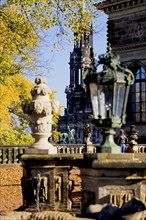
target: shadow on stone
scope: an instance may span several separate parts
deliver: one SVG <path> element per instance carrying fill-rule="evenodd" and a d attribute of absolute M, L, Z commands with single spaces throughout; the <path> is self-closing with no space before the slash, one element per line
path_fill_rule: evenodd
<path fill-rule="evenodd" d="M 107 204 L 100 205 L 100 204 L 91 205 L 87 208 L 86 213 L 86 217 L 98 220 L 119 220 L 139 220 L 142 218 L 143 214 L 143 212 L 146 208 L 143 202 L 135 198 L 134 198 L 127 202 L 128 203 L 123 204 L 121 208 Z"/>

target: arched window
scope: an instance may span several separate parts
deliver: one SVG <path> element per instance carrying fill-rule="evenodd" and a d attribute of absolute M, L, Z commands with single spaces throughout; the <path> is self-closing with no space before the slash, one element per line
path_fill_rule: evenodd
<path fill-rule="evenodd" d="M 146 69 L 143 69 L 145 68 L 139 65 L 137 65 L 133 67 L 132 70 L 135 76 L 135 83 L 131 86 L 129 98 L 129 106 L 128 110 L 130 110 L 128 113 L 130 121 L 133 122 L 146 122 Z"/>

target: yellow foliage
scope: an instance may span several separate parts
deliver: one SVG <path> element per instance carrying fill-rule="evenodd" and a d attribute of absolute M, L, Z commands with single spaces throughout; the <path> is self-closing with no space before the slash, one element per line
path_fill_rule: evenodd
<path fill-rule="evenodd" d="M 30 67 L 30 64 L 34 61 L 35 57 L 31 54 L 38 45 L 39 41 L 39 37 L 36 34 L 35 30 L 36 28 L 34 23 L 32 22 L 30 23 L 28 19 L 24 13 L 22 12 L 22 8 L 19 6 L 17 6 L 14 4 L 8 6 L 6 4 L 1 7 L 0 18 L 0 22 L 1 26 L 0 31 L 0 78 L 4 75 L 10 75 L 18 73 L 25 67 Z"/>
<path fill-rule="evenodd" d="M 2 134 L 0 141 L 0 145 L 30 145 L 34 143 L 34 137 L 33 139 L 32 135 L 22 131 L 23 132 L 19 132 L 15 130 L 10 127 L 11 128 L 9 128 L 3 133 Z"/>
<path fill-rule="evenodd" d="M 30 90 L 32 89 L 33 85 L 28 79 L 20 74 L 17 74 L 13 76 L 9 76 L 5 77 L 5 80 L 3 84 L 0 84 L 0 134 L 4 133 L 8 128 L 10 125 L 11 114 L 11 109 L 12 109 L 14 104 L 22 102 L 21 101 L 23 95 L 23 98 L 30 98 Z"/>

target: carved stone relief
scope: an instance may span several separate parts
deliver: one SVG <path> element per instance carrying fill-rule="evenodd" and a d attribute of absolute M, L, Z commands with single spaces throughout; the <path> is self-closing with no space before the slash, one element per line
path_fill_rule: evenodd
<path fill-rule="evenodd" d="M 55 201 L 57 202 L 61 202 L 62 198 L 62 190 L 61 192 L 62 188 L 62 176 L 57 176 L 53 177 L 55 178 Z"/>

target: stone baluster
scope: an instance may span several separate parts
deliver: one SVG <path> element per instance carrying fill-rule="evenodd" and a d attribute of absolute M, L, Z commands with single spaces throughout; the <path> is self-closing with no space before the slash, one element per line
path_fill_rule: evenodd
<path fill-rule="evenodd" d="M 12 148 L 12 163 L 17 163 L 18 159 L 17 158 L 17 149 L 16 148 Z"/>
<path fill-rule="evenodd" d="M 12 150 L 8 148 L 6 150 L 6 159 L 7 159 L 6 163 L 9 164 L 10 164 L 12 160 L 11 161 L 12 157 Z"/>
<path fill-rule="evenodd" d="M 6 162 L 6 149 L 2 148 L 1 151 L 1 164 L 5 164 Z"/>

